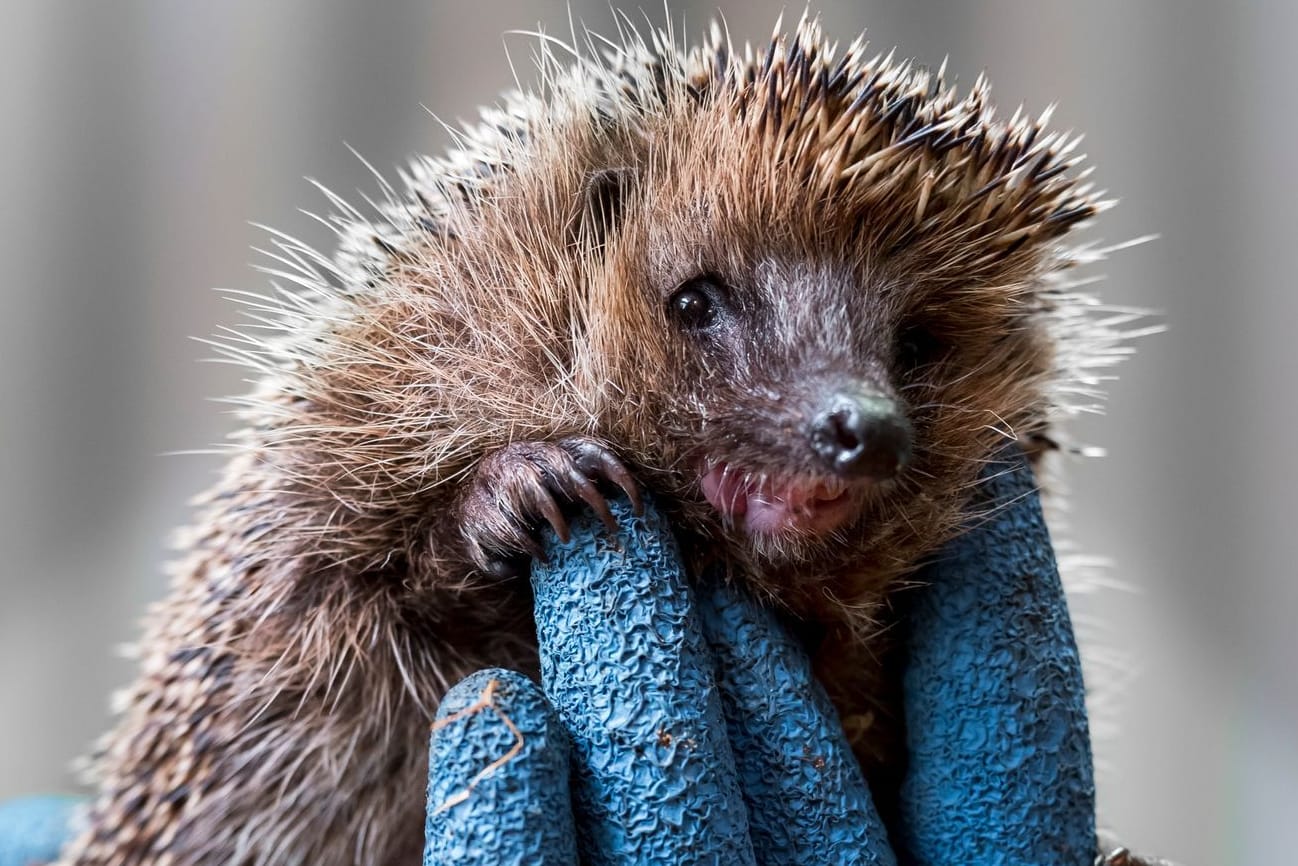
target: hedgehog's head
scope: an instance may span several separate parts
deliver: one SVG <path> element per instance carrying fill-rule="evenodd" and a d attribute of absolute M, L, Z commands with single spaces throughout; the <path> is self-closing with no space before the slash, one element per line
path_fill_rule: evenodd
<path fill-rule="evenodd" d="M 593 119 L 596 163 L 585 171 L 582 244 L 591 252 L 584 337 L 588 343 L 617 433 L 673 498 L 685 502 L 689 517 L 764 563 L 809 565 L 847 544 L 886 572 L 952 531 L 982 464 L 1010 439 L 1026 443 L 1043 433 L 1061 363 L 1057 274 L 1077 259 L 1058 239 L 1100 204 L 1070 175 L 1069 141 L 1043 130 L 1043 120 L 995 121 L 982 81 L 963 99 L 932 73 L 865 56 L 857 45 L 838 58 L 810 24 L 790 38 L 777 37 L 768 51 L 736 57 L 722 36 L 684 60 L 664 50 L 628 57 L 605 85 L 616 93 Z"/>
<path fill-rule="evenodd" d="M 962 98 L 937 75 L 887 58 L 868 59 L 860 42 L 837 54 L 807 22 L 758 51 L 735 51 L 719 29 L 703 47 L 686 54 L 660 35 L 621 47 L 608 62 L 584 58 L 565 71 L 544 42 L 540 92 L 514 94 L 461 135 L 457 150 L 413 165 L 408 198 L 390 194 L 375 225 L 338 200 L 344 245 L 336 263 L 282 235 L 271 271 L 310 290 L 282 303 L 282 340 L 235 342 L 228 352 L 266 374 L 253 418 L 267 453 L 292 479 L 307 544 L 340 538 L 338 555 L 384 566 L 401 543 L 420 556 L 417 530 L 484 455 L 515 440 L 593 435 L 609 442 L 672 511 L 679 527 L 723 544 L 729 556 L 757 574 L 800 576 L 766 585 L 803 585 L 849 567 L 882 581 L 908 568 L 957 529 L 981 467 L 1011 440 L 1033 446 L 1065 394 L 1093 401 L 1094 367 L 1114 360 L 1122 334 L 1083 295 L 1067 294 L 1061 272 L 1095 254 L 1064 245 L 1064 235 L 1103 206 L 1074 169 L 1073 141 L 1045 128 L 1045 118 L 996 120 L 981 78 Z M 845 593 L 826 582 L 821 596 Z M 260 324 L 265 299 L 252 301 Z"/>

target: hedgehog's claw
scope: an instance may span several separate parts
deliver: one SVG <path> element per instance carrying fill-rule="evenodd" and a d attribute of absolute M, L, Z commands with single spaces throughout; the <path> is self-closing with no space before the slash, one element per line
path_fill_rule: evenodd
<path fill-rule="evenodd" d="M 562 542 L 567 542 L 570 536 L 570 532 L 567 520 L 564 516 L 552 490 L 542 480 L 538 479 L 531 483 L 527 492 L 529 509 L 533 514 L 542 517 L 551 527 Z M 541 547 L 537 546 L 538 552 Z"/>
<path fill-rule="evenodd" d="M 607 501 L 590 478 L 577 469 L 572 469 L 565 479 L 575 493 L 575 497 L 588 504 L 610 532 L 617 532 L 617 523 L 608 506 Z M 566 542 L 568 538 L 566 533 L 560 533 L 561 540 Z"/>
<path fill-rule="evenodd" d="M 602 477 L 618 487 L 630 500 L 635 514 L 639 515 L 643 513 L 643 506 L 638 486 L 624 464 L 607 448 L 593 440 L 573 438 L 562 442 L 575 457 L 578 466 L 587 477 L 594 478 Z M 616 524 L 609 524 L 612 519 L 605 503 L 598 507 L 587 500 L 611 529 Z"/>
<path fill-rule="evenodd" d="M 550 526 L 563 543 L 571 536 L 564 509 L 585 502 L 611 533 L 619 527 L 598 484 L 605 481 L 624 491 L 639 514 L 642 508 L 638 488 L 627 469 L 608 448 L 594 440 L 582 437 L 553 442 L 515 442 L 483 459 L 471 483 L 459 501 L 457 517 L 467 544 L 469 559 L 484 573 L 500 579 L 525 574 L 531 559 L 546 560 L 539 535 L 543 526 Z"/>

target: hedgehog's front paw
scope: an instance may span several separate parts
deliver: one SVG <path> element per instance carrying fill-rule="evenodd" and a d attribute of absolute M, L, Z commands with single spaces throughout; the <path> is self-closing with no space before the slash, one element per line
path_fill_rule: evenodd
<path fill-rule="evenodd" d="M 563 510 L 584 501 L 612 531 L 617 527 L 599 485 L 617 487 L 629 497 L 638 512 L 640 508 L 638 489 L 628 470 L 611 451 L 593 439 L 577 437 L 554 442 L 515 442 L 483 459 L 459 506 L 460 524 L 468 546 L 468 554 L 476 566 L 492 576 L 505 577 L 525 573 L 532 558 L 545 558 L 538 536 L 547 523 L 565 542 L 568 538 L 568 525 Z"/>

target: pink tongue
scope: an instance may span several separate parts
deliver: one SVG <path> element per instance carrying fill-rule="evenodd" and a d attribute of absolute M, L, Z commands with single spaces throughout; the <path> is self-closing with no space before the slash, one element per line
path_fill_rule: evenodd
<path fill-rule="evenodd" d="M 815 489 L 791 488 L 777 492 L 770 489 L 760 489 L 745 481 L 742 472 L 725 472 L 723 465 L 708 471 L 701 479 L 702 492 L 707 500 L 720 514 L 742 524 L 748 532 L 759 534 L 777 534 L 800 527 L 814 532 L 830 530 L 840 523 L 845 513 L 844 508 L 836 506 L 838 497 L 818 485 Z"/>
<path fill-rule="evenodd" d="M 723 466 L 717 466 L 708 471 L 701 480 L 702 490 L 706 499 L 722 515 L 730 517 L 741 517 L 747 512 L 749 491 L 738 473 L 726 474 Z"/>
<path fill-rule="evenodd" d="M 745 482 L 742 473 L 725 473 L 723 467 L 715 467 L 700 480 L 705 499 L 720 513 L 733 519 L 741 518 L 746 529 L 751 532 L 762 533 L 774 533 L 793 527 L 797 522 L 797 516 L 788 498 L 766 491 L 755 489 Z"/>

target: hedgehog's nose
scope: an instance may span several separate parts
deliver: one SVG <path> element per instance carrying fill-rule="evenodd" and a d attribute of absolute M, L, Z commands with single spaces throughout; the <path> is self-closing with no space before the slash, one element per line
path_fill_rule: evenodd
<path fill-rule="evenodd" d="M 880 481 L 892 478 L 910 460 L 912 444 L 911 426 L 894 401 L 883 396 L 863 396 L 840 394 L 831 399 L 828 408 L 813 419 L 810 435 L 812 447 L 824 463 L 837 474 L 844 477 L 865 478 Z"/>

